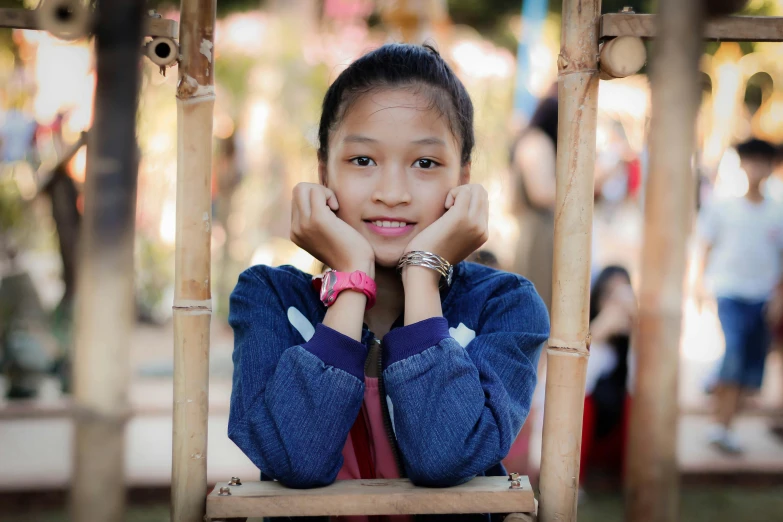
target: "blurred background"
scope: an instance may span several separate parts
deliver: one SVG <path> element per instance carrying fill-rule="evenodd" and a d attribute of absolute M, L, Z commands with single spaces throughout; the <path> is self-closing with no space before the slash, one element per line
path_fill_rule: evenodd
<path fill-rule="evenodd" d="M 547 227 L 541 211 L 547 203 L 528 187 L 542 171 L 525 172 L 532 127 L 546 131 L 542 111 L 556 81 L 560 26 L 558 0 L 424 0 L 406 3 L 387 0 L 219 0 L 215 46 L 216 94 L 212 199 L 213 308 L 208 469 L 210 482 L 237 476 L 253 481 L 259 472 L 226 437 L 232 366 L 232 333 L 227 324 L 228 298 L 240 272 L 252 264 L 289 264 L 314 273 L 316 261 L 289 241 L 290 192 L 297 182 L 317 182 L 315 146 L 321 99 L 328 85 L 352 60 L 382 43 L 405 40 L 432 43 L 451 64 L 468 89 L 475 105 L 477 143 L 472 179 L 485 185 L 491 197 L 490 239 L 477 259 L 536 279 L 538 262 L 528 256 Z M 87 39 L 67 43 L 41 31 L 0 29 L 0 440 L 0 520 L 61 520 L 71 468 L 73 426 L 59 414 L 68 402 L 74 287 L 86 152 L 80 141 L 91 124 L 95 74 L 93 46 Z M 167 489 L 170 480 L 173 350 L 172 315 L 175 218 L 176 138 L 175 69 L 162 70 L 144 58 L 137 127 L 141 153 L 136 221 L 136 326 L 131 341 L 132 374 L 130 396 L 135 415 L 127 426 L 126 461 L 132 504 L 131 520 L 168 520 Z M 697 300 L 686 285 L 680 376 L 680 426 L 678 457 L 684 483 L 683 520 L 778 520 L 783 507 L 783 441 L 773 430 L 783 407 L 783 367 L 780 350 L 770 353 L 763 387 L 736 422 L 747 448 L 742 456 L 728 456 L 708 447 L 705 432 L 711 411 L 705 385 L 723 353 L 723 340 L 714 302 Z M 749 188 L 734 145 L 754 137 L 779 145 L 783 143 L 783 43 L 707 43 L 701 65 L 703 97 L 698 119 L 694 212 L 711 199 L 742 197 Z M 638 285 L 650 105 L 646 69 L 636 76 L 600 83 L 597 143 L 593 271 L 618 264 L 628 271 L 633 286 Z M 621 520 L 622 503 L 617 475 L 596 473 L 585 485 L 580 520 Z M 508 463 L 535 478 L 540 458 L 541 393 Z M 783 0 L 751 0 L 743 14 L 783 15 Z M 654 12 L 653 1 L 603 0 L 603 13 L 629 6 L 640 12 Z M 765 184 L 766 195 L 783 205 L 783 166 Z M 178 19 L 178 4 L 152 0 L 148 5 L 166 19 Z M 689 281 L 695 278 L 699 257 L 695 237 L 689 254 Z M 0 7 L 34 7 L 37 1 L 0 1 Z"/>

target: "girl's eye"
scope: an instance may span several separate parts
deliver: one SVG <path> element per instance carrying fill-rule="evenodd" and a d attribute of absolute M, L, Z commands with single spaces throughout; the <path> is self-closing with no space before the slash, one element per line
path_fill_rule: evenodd
<path fill-rule="evenodd" d="M 433 160 L 424 158 L 417 160 L 414 164 L 414 166 L 424 169 L 430 169 L 434 168 L 439 165 L 438 163 Z"/>
<path fill-rule="evenodd" d="M 376 166 L 375 161 L 368 157 L 357 157 L 350 160 L 351 162 L 352 163 L 356 165 L 361 167 Z"/>

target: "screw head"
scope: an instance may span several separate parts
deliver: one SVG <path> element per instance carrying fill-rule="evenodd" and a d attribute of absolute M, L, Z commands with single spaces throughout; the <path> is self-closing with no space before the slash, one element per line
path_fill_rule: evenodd
<path fill-rule="evenodd" d="M 518 480 L 519 476 L 519 474 L 517 473 L 511 472 L 513 473 L 509 473 L 509 476 L 508 481 L 513 481 Z"/>
<path fill-rule="evenodd" d="M 241 481 L 239 477 L 232 477 L 229 483 L 230 486 L 240 486 L 242 485 Z"/>
<path fill-rule="evenodd" d="M 512 480 L 509 489 L 518 489 L 522 488 L 521 483 L 519 480 Z"/>
<path fill-rule="evenodd" d="M 230 496 L 231 494 L 230 488 L 225 486 L 219 489 L 219 491 L 218 495 L 221 496 Z"/>

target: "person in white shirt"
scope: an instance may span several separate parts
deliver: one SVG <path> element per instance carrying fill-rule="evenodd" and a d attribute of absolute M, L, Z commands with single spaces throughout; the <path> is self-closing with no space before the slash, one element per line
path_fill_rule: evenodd
<path fill-rule="evenodd" d="M 726 349 L 719 370 L 714 392 L 716 399 L 716 425 L 711 428 L 709 436 L 712 445 L 726 453 L 741 453 L 742 447 L 731 430 L 732 422 L 740 409 L 743 396 L 758 391 L 762 383 L 765 361 L 770 342 L 770 335 L 765 319 L 765 307 L 781 276 L 781 255 L 783 251 L 783 206 L 764 197 L 761 187 L 772 171 L 775 148 L 767 142 L 754 139 L 737 146 L 743 170 L 748 178 L 748 190 L 744 197 L 715 201 L 703 209 L 699 216 L 698 231 L 704 243 L 705 276 L 706 288 L 716 297 L 720 322 L 724 333 Z"/>

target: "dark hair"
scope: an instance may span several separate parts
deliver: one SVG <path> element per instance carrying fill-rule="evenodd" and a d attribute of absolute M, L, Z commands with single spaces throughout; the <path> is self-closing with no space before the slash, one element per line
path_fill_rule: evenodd
<path fill-rule="evenodd" d="M 606 291 L 609 280 L 618 275 L 622 276 L 630 283 L 631 281 L 629 272 L 624 267 L 616 265 L 609 265 L 602 270 L 596 278 L 591 290 L 590 297 L 590 308 L 589 317 L 591 321 L 600 313 L 600 302 Z"/>
<path fill-rule="evenodd" d="M 739 144 L 736 148 L 740 157 L 759 159 L 770 161 L 774 160 L 777 154 L 776 148 L 768 142 L 766 141 L 754 138 Z"/>
<path fill-rule="evenodd" d="M 544 132 L 551 140 L 556 149 L 557 144 L 558 126 L 558 99 L 556 95 L 542 99 L 539 103 L 533 115 L 529 124 L 529 128 L 537 128 Z"/>
<path fill-rule="evenodd" d="M 465 87 L 438 52 L 430 45 L 387 44 L 360 57 L 341 73 L 328 89 L 324 97 L 318 135 L 319 139 L 318 159 L 325 162 L 328 157 L 328 142 L 330 133 L 339 123 L 350 106 L 363 95 L 378 89 L 404 87 L 422 87 L 429 90 L 432 106 L 448 118 L 450 129 L 461 145 L 461 165 L 469 163 L 475 142 L 473 126 L 473 106 Z"/>

